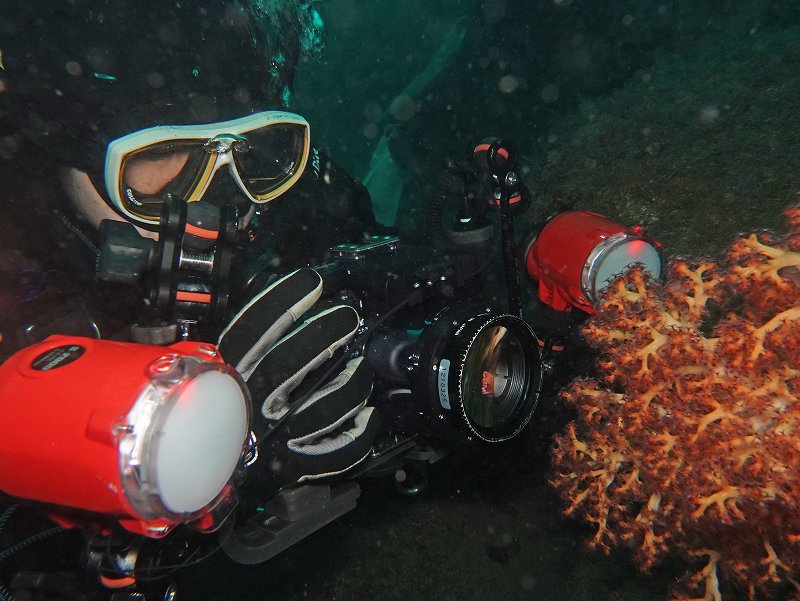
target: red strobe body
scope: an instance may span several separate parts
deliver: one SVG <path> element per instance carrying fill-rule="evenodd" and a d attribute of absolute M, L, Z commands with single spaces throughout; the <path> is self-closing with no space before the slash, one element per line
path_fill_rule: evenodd
<path fill-rule="evenodd" d="M 166 347 L 61 336 L 54 336 L 23 350 L 0 366 L 0 490 L 10 495 L 53 505 L 53 517 L 77 516 L 75 525 L 81 525 L 81 516 L 118 520 L 125 528 L 150 536 L 161 536 L 177 523 L 199 520 L 230 499 L 233 490 L 229 482 L 239 463 L 249 426 L 249 398 L 244 384 L 234 370 L 223 363 L 214 345 L 185 342 Z M 70 524 L 73 517 L 59 521 Z"/>
<path fill-rule="evenodd" d="M 548 221 L 527 249 L 525 260 L 527 272 L 539 285 L 538 293 L 540 300 L 555 309 L 562 311 L 574 307 L 591 314 L 599 293 L 616 276 L 635 264 L 641 264 L 653 277 L 659 277 L 661 272 L 661 257 L 656 243 L 645 237 L 641 227 L 630 228 L 599 214 L 586 211 L 569 211 L 560 214 Z"/>

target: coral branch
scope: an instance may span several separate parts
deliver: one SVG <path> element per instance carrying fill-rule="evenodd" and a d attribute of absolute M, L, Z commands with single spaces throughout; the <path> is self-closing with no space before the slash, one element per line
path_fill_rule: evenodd
<path fill-rule="evenodd" d="M 707 509 L 712 506 L 716 506 L 717 514 L 720 519 L 730 520 L 730 512 L 740 518 L 744 517 L 736 507 L 735 502 L 741 495 L 739 491 L 735 486 L 728 485 L 710 495 L 697 500 L 698 508 L 691 513 L 691 517 L 696 519 L 704 515 Z"/>
<path fill-rule="evenodd" d="M 790 232 L 780 239 L 763 233 L 738 238 L 724 262 L 674 260 L 663 283 L 652 281 L 638 268 L 614 282 L 584 331 L 587 341 L 598 350 L 598 365 L 606 374 L 601 380 L 577 379 L 561 394 L 566 403 L 576 406 L 578 418 L 554 442 L 552 483 L 566 502 L 566 514 L 584 519 L 597 528 L 589 546 L 609 552 L 621 546 L 632 549 L 639 566 L 647 571 L 668 554 L 691 561 L 704 556 L 708 562 L 673 593 L 673 599 L 684 601 L 721 601 L 720 580 L 737 585 L 753 599 L 764 599 L 783 586 L 800 590 L 800 206 L 787 211 Z M 718 309 L 730 299 L 736 310 L 717 316 L 709 324 L 711 307 Z"/>
<path fill-rule="evenodd" d="M 755 341 L 754 347 L 749 359 L 754 360 L 760 356 L 764 349 L 764 343 L 767 335 L 780 328 L 787 321 L 794 321 L 800 318 L 800 305 L 784 311 L 775 316 L 767 323 L 753 331 L 752 337 Z"/>
<path fill-rule="evenodd" d="M 704 549 L 694 554 L 708 556 L 708 562 L 705 567 L 692 578 L 693 584 L 705 583 L 704 589 L 705 595 L 699 598 L 672 598 L 676 601 L 722 601 L 722 596 L 719 589 L 719 581 L 717 573 L 717 568 L 721 555 L 714 550 Z"/>

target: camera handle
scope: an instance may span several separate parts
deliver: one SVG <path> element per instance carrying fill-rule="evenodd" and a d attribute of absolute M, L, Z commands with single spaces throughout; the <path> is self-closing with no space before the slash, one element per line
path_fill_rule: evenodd
<path fill-rule="evenodd" d="M 187 203 L 177 197 L 165 195 L 157 241 L 141 236 L 130 222 L 103 220 L 100 229 L 100 256 L 97 276 L 102 280 L 139 286 L 143 294 L 144 309 L 139 322 L 132 326 L 131 334 L 138 343 L 169 344 L 178 339 L 195 339 L 198 321 L 205 320 L 220 323 L 225 319 L 230 291 L 231 260 L 237 237 L 238 218 L 235 207 L 227 206 L 221 208 L 202 202 Z"/>
<path fill-rule="evenodd" d="M 513 220 L 515 212 L 526 209 L 529 195 L 513 168 L 516 158 L 516 150 L 511 142 L 497 137 L 494 141 L 480 143 L 473 151 L 473 159 L 478 167 L 487 168 L 496 186 L 493 198 L 489 201 L 491 206 L 499 207 L 502 237 L 503 259 L 505 270 L 509 312 L 515 316 L 522 317 L 521 291 L 518 272 L 518 261 L 514 236 L 514 227 Z"/>

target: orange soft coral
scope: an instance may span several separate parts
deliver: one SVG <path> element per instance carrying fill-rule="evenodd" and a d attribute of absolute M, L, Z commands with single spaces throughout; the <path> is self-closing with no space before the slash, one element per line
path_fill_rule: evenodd
<path fill-rule="evenodd" d="M 720 601 L 719 581 L 737 584 L 754 600 L 784 587 L 800 595 L 800 296 L 800 207 L 786 211 L 790 232 L 780 239 L 763 234 L 740 237 L 731 247 L 724 266 L 708 261 L 674 260 L 664 283 L 650 281 L 641 270 L 634 270 L 614 283 L 584 332 L 589 342 L 599 350 L 604 382 L 576 379 L 561 396 L 578 410 L 577 420 L 554 441 L 552 482 L 567 504 L 565 514 L 583 518 L 597 527 L 589 546 L 609 551 L 620 546 L 632 548 L 638 564 L 646 571 L 669 553 L 699 563 L 699 571 L 685 581 L 683 590 L 697 601 Z M 741 300 L 709 330 L 710 300 L 719 306 L 734 298 Z M 676 590 L 674 599 L 689 599 Z"/>

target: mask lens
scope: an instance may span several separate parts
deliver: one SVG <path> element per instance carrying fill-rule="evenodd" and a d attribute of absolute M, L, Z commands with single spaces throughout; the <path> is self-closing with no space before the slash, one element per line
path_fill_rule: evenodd
<path fill-rule="evenodd" d="M 120 176 L 120 196 L 126 209 L 132 213 L 148 220 L 157 220 L 160 216 L 163 197 L 165 193 L 171 193 L 187 200 L 192 200 L 191 195 L 198 187 L 206 172 L 211 157 L 203 151 L 201 144 L 196 141 L 171 141 L 153 145 L 127 155 L 122 161 Z"/>
<path fill-rule="evenodd" d="M 274 124 L 246 133 L 247 150 L 234 149 L 233 158 L 236 168 L 245 187 L 252 196 L 260 201 L 265 202 L 279 195 L 292 183 L 302 166 L 307 144 L 307 128 L 301 124 L 288 123 L 284 124 Z"/>

